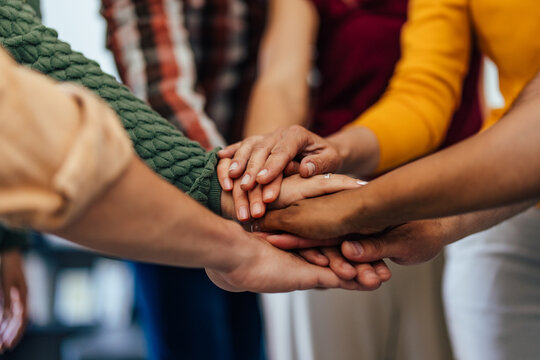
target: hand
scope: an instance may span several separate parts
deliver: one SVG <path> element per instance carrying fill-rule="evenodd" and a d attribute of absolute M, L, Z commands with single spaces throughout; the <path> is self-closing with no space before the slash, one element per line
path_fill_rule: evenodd
<path fill-rule="evenodd" d="M 319 175 L 306 179 L 302 178 L 298 175 L 294 175 L 284 178 L 281 187 L 281 191 L 276 190 L 275 195 L 279 194 L 273 203 L 267 205 L 270 209 L 275 209 L 284 208 L 300 200 L 315 197 L 340 191 L 358 188 L 366 184 L 364 181 L 359 180 L 343 175 L 332 174 L 330 177 Z M 232 197 L 234 201 L 234 213 L 239 221 L 248 221 L 250 217 L 259 218 L 264 215 L 267 206 L 263 198 L 263 185 L 257 185 L 247 193 L 242 190 L 238 181 L 235 181 L 232 193 Z M 226 195 L 222 195 L 222 208 L 227 209 L 224 213 L 232 213 L 231 199 Z"/>
<path fill-rule="evenodd" d="M 265 136 L 254 136 L 227 147 L 218 153 L 221 159 L 232 159 L 232 161 L 222 164 L 218 176 L 224 190 L 232 190 L 232 180 L 242 176 L 241 187 L 244 191 L 252 190 L 257 182 L 264 185 L 276 180 L 284 171 L 288 174 L 298 171 L 302 177 L 309 177 L 313 175 L 336 171 L 340 166 L 342 161 L 336 148 L 329 142 L 299 125 L 295 125 L 288 128 L 277 130 Z M 266 199 L 271 196 L 262 196 Z M 294 160 L 300 160 L 299 164 Z"/>
<path fill-rule="evenodd" d="M 3 307 L 2 316 L 0 324 L 0 350 L 9 349 L 13 349 L 23 335 L 27 322 L 27 286 L 23 269 L 23 261 L 19 250 L 9 250 L 1 254 L 1 263 L 0 270 Z"/>
<path fill-rule="evenodd" d="M 326 239 L 338 238 L 349 234 L 362 235 L 378 233 L 385 229 L 390 221 L 386 219 L 371 218 L 369 213 L 363 209 L 361 194 L 361 189 L 343 191 L 329 195 L 302 200 L 292 204 L 286 208 L 269 212 L 262 218 L 254 222 L 253 226 L 254 230 L 267 232 L 280 231 L 291 233 L 308 240 L 309 244 L 303 247 L 321 246 L 318 242 L 313 243 L 312 240 L 323 240 L 324 246 L 328 245 Z"/>
<path fill-rule="evenodd" d="M 389 258 L 398 264 L 407 265 L 425 262 L 433 258 L 438 254 L 444 246 L 456 240 L 459 227 L 459 217 L 451 217 L 438 219 L 416 221 L 402 225 L 380 235 L 356 241 L 346 241 L 342 243 L 342 252 L 345 257 L 351 261 L 358 262 L 365 262 L 385 258 Z"/>
<path fill-rule="evenodd" d="M 367 290 L 375 290 L 384 282 L 389 280 L 391 276 L 391 272 L 382 259 L 369 263 L 354 263 L 344 258 L 338 246 L 328 247 L 302 249 L 298 250 L 299 255 L 311 263 L 320 266 L 328 266 L 333 270 L 336 275 L 345 280 L 355 279 L 359 283 L 363 284 Z"/>
<path fill-rule="evenodd" d="M 209 278 L 218 286 L 229 291 L 280 292 L 318 288 L 340 288 L 354 290 L 371 290 L 378 287 L 382 281 L 373 267 L 368 264 L 363 271 L 371 270 L 377 277 L 362 276 L 354 280 L 344 280 L 339 278 L 330 268 L 318 266 L 307 262 L 297 255 L 277 249 L 256 234 L 244 233 L 246 237 L 245 243 L 242 247 L 242 251 L 247 251 L 247 260 L 239 261 L 238 265 L 229 270 L 206 269 Z"/>

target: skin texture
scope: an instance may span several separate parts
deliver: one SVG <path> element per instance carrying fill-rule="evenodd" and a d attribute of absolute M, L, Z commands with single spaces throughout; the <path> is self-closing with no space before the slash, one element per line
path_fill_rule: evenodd
<path fill-rule="evenodd" d="M 6 251 L 1 254 L 0 277 L 1 278 L 2 300 L 3 305 L 0 323 L 0 351 L 7 349 L 13 349 L 21 339 L 27 324 L 28 317 L 27 296 L 27 289 L 26 280 L 23 268 L 22 256 L 19 250 L 14 249 Z"/>
<path fill-rule="evenodd" d="M 157 176 L 138 159 L 134 159 L 125 173 L 76 220 L 62 229 L 48 229 L 53 233 L 104 253 L 115 256 L 170 265 L 189 267 L 205 267 L 210 277 L 220 286 L 230 291 L 242 291 L 271 292 L 320 287 L 328 288 L 369 289 L 379 285 L 384 280 L 362 284 L 355 280 L 342 280 L 328 268 L 313 265 L 293 254 L 279 250 L 256 235 L 247 233 L 237 224 L 218 217 Z M 147 188 L 153 188 L 152 193 L 146 192 Z"/>
<path fill-rule="evenodd" d="M 378 164 L 379 152 L 377 139 L 371 131 L 364 127 L 350 128 L 330 137 L 326 140 L 300 126 L 306 125 L 309 105 L 309 85 L 307 80 L 313 64 L 313 49 L 319 29 L 318 14 L 313 4 L 304 0 L 271 0 L 268 21 L 260 50 L 259 74 L 252 91 L 244 133 L 245 140 L 229 146 L 219 152 L 221 169 L 218 173 L 223 189 L 233 191 L 233 181 L 240 181 L 240 189 L 232 192 L 236 202 L 268 203 L 274 201 L 280 190 L 282 174 L 300 173 L 304 177 L 341 170 L 345 173 L 363 175 L 371 174 Z M 257 184 L 264 185 L 261 190 L 247 195 Z"/>
<path fill-rule="evenodd" d="M 256 228 L 265 231 L 282 230 L 310 239 L 339 238 L 348 234 L 366 234 L 378 232 L 410 221 L 463 214 L 453 218 L 410 223 L 383 234 L 379 237 L 362 241 L 370 248 L 376 249 L 374 257 L 354 255 L 352 248 L 344 245 L 343 252 L 352 259 L 365 261 L 385 255 L 392 257 L 401 263 L 414 263 L 429 258 L 445 244 L 456 240 L 473 232 L 485 229 L 523 210 L 520 202 L 535 201 L 540 197 L 540 161 L 537 155 L 540 150 L 537 135 L 540 131 L 540 79 L 538 75 L 525 90 L 514 106 L 502 120 L 491 128 L 457 145 L 403 167 L 378 178 L 360 189 L 334 194 L 319 198 L 300 201 L 285 209 L 270 212 L 256 224 Z M 415 248 L 418 243 L 422 249 L 428 244 L 425 255 L 413 255 L 409 250 Z M 317 246 L 317 242 L 312 242 L 310 246 Z"/>

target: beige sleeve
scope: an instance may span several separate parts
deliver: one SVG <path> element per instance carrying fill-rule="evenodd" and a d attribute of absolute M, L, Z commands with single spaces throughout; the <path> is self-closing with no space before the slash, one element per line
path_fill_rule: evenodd
<path fill-rule="evenodd" d="M 0 220 L 10 226 L 34 228 L 40 230 L 53 230 L 66 225 L 85 209 L 98 195 L 126 169 L 134 154 L 130 141 L 115 114 L 107 105 L 86 90 L 73 85 L 56 83 L 45 77 L 15 64 L 4 51 L 0 49 Z"/>

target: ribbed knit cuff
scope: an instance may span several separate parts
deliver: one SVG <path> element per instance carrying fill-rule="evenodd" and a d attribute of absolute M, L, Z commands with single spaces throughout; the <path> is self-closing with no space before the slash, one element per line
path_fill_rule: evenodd
<path fill-rule="evenodd" d="M 218 215 L 222 215 L 221 203 L 221 199 L 222 189 L 219 183 L 218 179 L 217 172 L 212 175 L 210 182 L 210 189 L 208 195 L 208 208 L 212 211 Z"/>

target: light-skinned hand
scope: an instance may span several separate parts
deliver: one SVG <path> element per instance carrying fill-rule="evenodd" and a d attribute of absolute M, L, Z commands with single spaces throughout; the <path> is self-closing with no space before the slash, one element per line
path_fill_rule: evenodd
<path fill-rule="evenodd" d="M 308 177 L 329 172 L 334 172 L 340 167 L 342 160 L 337 150 L 331 143 L 301 126 L 295 125 L 284 129 L 279 129 L 267 135 L 249 137 L 240 142 L 233 144 L 217 153 L 222 160 L 230 158 L 231 162 L 223 162 L 218 165 L 218 176 L 223 189 L 231 191 L 233 187 L 232 180 L 240 178 L 241 188 L 245 191 L 253 189 L 257 183 L 264 185 L 272 183 L 273 181 L 280 182 L 279 177 L 282 173 L 289 174 L 297 172 L 303 177 Z M 277 192 L 270 195 L 265 191 L 280 189 L 278 185 L 265 189 L 263 197 L 271 202 L 278 196 Z"/>

